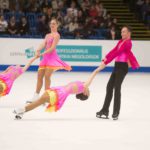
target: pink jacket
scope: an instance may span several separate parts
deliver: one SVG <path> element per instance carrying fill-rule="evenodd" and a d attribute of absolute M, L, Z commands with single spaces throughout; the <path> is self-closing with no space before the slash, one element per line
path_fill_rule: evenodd
<path fill-rule="evenodd" d="M 109 63 L 115 58 L 123 53 L 127 55 L 128 59 L 129 62 L 132 68 L 132 69 L 136 69 L 140 67 L 138 62 L 136 58 L 132 52 L 131 50 L 132 46 L 131 40 L 130 39 L 128 40 L 123 41 L 122 38 L 117 44 L 105 57 L 104 63 L 107 65 Z M 121 44 L 119 43 L 124 42 Z"/>

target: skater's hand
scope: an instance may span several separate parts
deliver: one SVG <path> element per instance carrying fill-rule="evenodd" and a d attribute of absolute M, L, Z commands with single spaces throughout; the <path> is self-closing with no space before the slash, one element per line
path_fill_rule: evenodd
<path fill-rule="evenodd" d="M 39 53 L 35 54 L 35 57 L 38 58 L 42 55 L 40 53 L 38 54 Z"/>
<path fill-rule="evenodd" d="M 94 72 L 97 73 L 104 69 L 106 65 L 105 66 L 104 62 L 101 62 L 101 63 L 98 68 L 95 69 Z"/>
<path fill-rule="evenodd" d="M 106 67 L 105 63 L 102 61 L 98 68 L 96 69 L 100 71 L 102 70 Z"/>
<path fill-rule="evenodd" d="M 86 86 L 85 86 L 83 94 L 89 96 L 89 88 Z"/>
<path fill-rule="evenodd" d="M 40 57 L 39 55 L 35 55 L 34 59 L 35 58 L 36 59 Z"/>
<path fill-rule="evenodd" d="M 40 51 L 38 50 L 37 49 L 35 54 L 36 56 L 40 56 Z"/>
<path fill-rule="evenodd" d="M 45 54 L 46 53 L 42 53 L 41 55 L 40 53 L 40 57 L 44 56 Z"/>

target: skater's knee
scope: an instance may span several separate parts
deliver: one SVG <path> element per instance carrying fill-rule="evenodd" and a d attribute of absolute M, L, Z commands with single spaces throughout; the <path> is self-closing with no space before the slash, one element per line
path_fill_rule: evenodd
<path fill-rule="evenodd" d="M 116 83 L 114 87 L 115 91 L 116 91 L 120 92 L 121 90 L 121 85 L 117 84 Z"/>
<path fill-rule="evenodd" d="M 45 74 L 45 79 L 50 79 L 51 75 L 52 74 L 46 73 Z"/>
<path fill-rule="evenodd" d="M 46 72 L 42 71 L 39 71 L 38 74 L 38 80 L 43 80 L 44 74 Z"/>
<path fill-rule="evenodd" d="M 44 92 L 44 93 L 41 97 L 43 100 L 48 101 L 49 101 L 49 96 L 47 92 Z"/>
<path fill-rule="evenodd" d="M 45 78 L 49 79 L 51 76 L 53 72 L 53 70 L 49 69 L 48 68 L 45 72 Z"/>
<path fill-rule="evenodd" d="M 38 80 L 41 81 L 43 80 L 43 76 L 39 74 L 38 75 Z"/>

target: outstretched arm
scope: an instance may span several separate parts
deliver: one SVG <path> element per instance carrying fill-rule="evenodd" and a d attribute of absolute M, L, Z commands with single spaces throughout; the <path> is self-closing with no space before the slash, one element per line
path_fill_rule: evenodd
<path fill-rule="evenodd" d="M 40 57 L 36 56 L 34 57 L 30 60 L 28 64 L 27 64 L 22 68 L 24 73 L 36 59 Z"/>
<path fill-rule="evenodd" d="M 36 55 L 39 56 L 40 55 L 40 51 L 45 48 L 46 42 L 47 35 L 42 43 L 41 43 L 36 51 Z"/>
<path fill-rule="evenodd" d="M 45 49 L 45 41 L 44 41 L 39 45 L 39 49 L 38 47 L 37 52 L 40 52 L 44 47 Z"/>
<path fill-rule="evenodd" d="M 101 62 L 100 66 L 92 72 L 92 73 L 88 79 L 84 84 L 85 87 L 88 88 L 97 74 L 97 73 L 105 68 L 105 66 L 104 62 Z"/>
<path fill-rule="evenodd" d="M 1 74 L 5 74 L 6 73 L 10 70 L 10 65 L 7 69 L 2 72 L 1 73 Z"/>

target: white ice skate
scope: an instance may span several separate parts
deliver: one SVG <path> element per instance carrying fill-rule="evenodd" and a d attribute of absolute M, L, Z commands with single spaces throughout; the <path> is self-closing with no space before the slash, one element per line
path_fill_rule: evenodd
<path fill-rule="evenodd" d="M 15 114 L 15 119 L 19 120 L 22 119 L 23 115 L 25 112 L 25 108 L 16 108 L 18 109 L 14 109 L 13 113 Z"/>
<path fill-rule="evenodd" d="M 35 93 L 33 96 L 33 98 L 25 102 L 27 103 L 31 103 L 35 101 L 40 97 L 38 93 Z"/>

